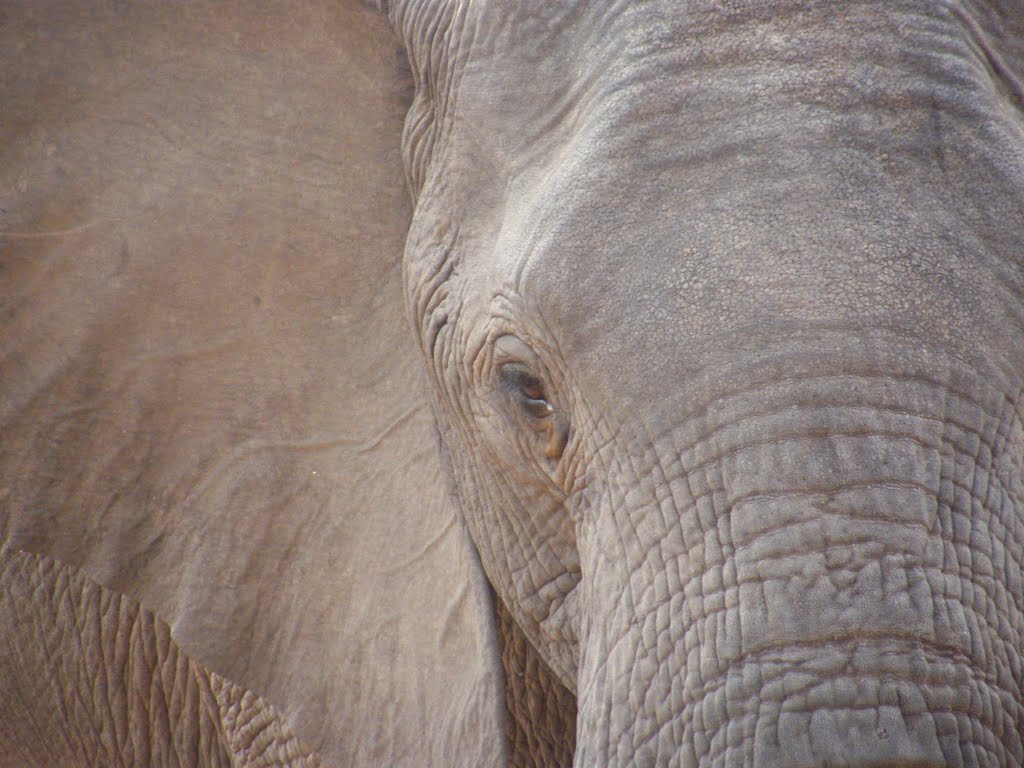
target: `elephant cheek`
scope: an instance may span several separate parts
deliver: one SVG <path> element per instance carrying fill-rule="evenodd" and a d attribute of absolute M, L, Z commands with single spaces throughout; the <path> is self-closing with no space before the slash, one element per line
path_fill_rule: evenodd
<path fill-rule="evenodd" d="M 655 447 L 650 470 L 621 498 L 609 498 L 581 537 L 584 616 L 580 681 L 577 765 L 747 764 L 786 766 L 875 765 L 1014 764 L 1024 759 L 1020 657 L 1021 610 L 1011 585 L 1024 543 L 1019 527 L 1012 527 L 1012 504 L 995 489 L 972 493 L 986 467 L 953 462 L 932 418 L 902 418 L 901 433 L 880 421 L 875 431 L 844 429 L 841 414 L 831 413 L 827 429 L 775 424 L 769 433 L 785 438 L 763 440 L 764 425 L 730 445 L 685 452 Z"/>

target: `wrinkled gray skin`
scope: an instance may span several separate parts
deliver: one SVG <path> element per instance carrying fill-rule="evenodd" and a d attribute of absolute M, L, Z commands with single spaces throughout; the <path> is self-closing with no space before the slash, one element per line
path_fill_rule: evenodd
<path fill-rule="evenodd" d="M 390 3 L 381 15 L 340 7 L 121 8 L 62 15 L 33 3 L 7 12 L 3 42 L 3 183 L 0 495 L 4 512 L 0 764 L 236 764 L 414 765 L 567 764 L 628 766 L 1003 766 L 1024 764 L 1024 10 L 1021 2 L 714 2 L 528 3 Z"/>

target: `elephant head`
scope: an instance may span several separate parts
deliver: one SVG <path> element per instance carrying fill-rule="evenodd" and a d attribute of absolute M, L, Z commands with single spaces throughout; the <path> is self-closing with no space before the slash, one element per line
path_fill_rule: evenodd
<path fill-rule="evenodd" d="M 1015 764 L 1022 760 L 1022 374 L 1024 370 L 1024 141 L 1019 80 L 1023 40 L 997 8 L 969 11 L 914 2 L 858 5 L 771 3 L 736 8 L 706 3 L 449 8 L 440 20 L 400 7 L 391 11 L 413 63 L 417 86 L 402 146 L 416 206 L 406 247 L 406 292 L 435 393 L 434 411 L 462 513 L 497 596 L 558 679 L 578 699 L 577 765 L 897 765 Z"/>
<path fill-rule="evenodd" d="M 177 14 L 154 6 L 93 22 L 67 18 L 57 38 L 113 67 L 99 78 L 58 57 L 30 11 L 14 26 L 40 72 L 12 87 L 33 118 L 16 123 L 4 178 L 21 179 L 4 237 L 19 246 L 8 359 L 22 362 L 4 383 L 5 580 L 11 584 L 8 612 L 59 629 L 74 611 L 47 598 L 58 582 L 105 600 L 132 598 L 191 663 L 227 755 L 249 755 L 239 719 L 269 723 L 263 757 L 353 764 L 824 765 L 1024 765 L 1024 10 L 1018 2 L 438 3 L 394 0 L 375 9 L 324 8 Z M 66 651 L 111 666 L 113 626 Z M 47 731 L 23 693 L 21 723 L 1 745 Z M 45 641 L 11 630 L 20 657 L 45 665 Z M 31 688 L 21 661 L 0 667 L 15 691 Z M 145 61 L 151 79 L 127 77 L 110 62 Z M 67 91 L 40 101 L 35 82 L 70 82 Z M 60 702 L 76 688 L 64 681 L 46 688 Z M 52 311 L 23 298 L 45 291 Z M 68 184 L 64 154 L 79 164 Z"/>

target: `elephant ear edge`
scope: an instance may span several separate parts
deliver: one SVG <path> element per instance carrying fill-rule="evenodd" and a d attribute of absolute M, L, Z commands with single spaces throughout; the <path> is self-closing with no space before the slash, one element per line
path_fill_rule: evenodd
<path fill-rule="evenodd" d="M 505 750 L 500 662 L 489 588 L 447 493 L 425 394 L 425 376 L 403 307 L 401 254 L 410 212 L 400 159 L 400 134 L 412 87 L 403 52 L 383 17 L 357 3 L 299 5 L 275 0 L 254 11 L 245 2 L 192 4 L 185 13 L 172 4 L 39 3 L 8 12 L 0 32 L 5 105 L 0 166 L 0 253 L 6 278 L 0 286 L 5 331 L 0 350 L 0 488 L 4 560 L 64 566 L 110 598 L 126 596 L 167 626 L 174 643 L 203 670 L 271 702 L 303 745 L 320 753 L 327 765 L 492 764 Z M 31 590 L 39 604 L 19 608 L 75 624 L 44 590 Z M 0 673 L 32 676 L 8 663 Z"/>

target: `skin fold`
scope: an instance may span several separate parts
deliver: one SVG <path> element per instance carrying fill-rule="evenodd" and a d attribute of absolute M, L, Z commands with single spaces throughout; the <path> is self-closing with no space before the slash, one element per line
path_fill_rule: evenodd
<path fill-rule="evenodd" d="M 393 1 L 375 8 L 342 4 L 14 6 L 1 17 L 4 119 L 0 198 L 0 581 L 4 581 L 0 765 L 185 765 L 1024 766 L 1024 8 L 1019 1 L 490 3 Z"/>

